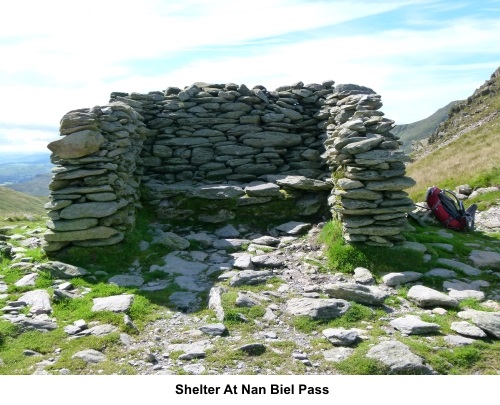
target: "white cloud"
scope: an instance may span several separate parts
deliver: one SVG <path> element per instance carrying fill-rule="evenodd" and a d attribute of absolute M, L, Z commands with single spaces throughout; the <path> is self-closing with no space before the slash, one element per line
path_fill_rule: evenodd
<path fill-rule="evenodd" d="M 105 104 L 111 91 L 145 92 L 164 89 L 168 86 L 185 86 L 197 81 L 244 83 L 251 86 L 261 83 L 269 89 L 299 81 L 318 82 L 329 79 L 365 85 L 382 94 L 386 115 L 401 124 L 424 118 L 452 100 L 467 97 L 500 63 L 497 43 L 500 21 L 493 13 L 489 19 L 475 20 L 473 15 L 461 19 L 429 22 L 424 13 L 430 8 L 450 7 L 450 3 L 436 0 L 379 1 L 360 1 L 353 5 L 352 1 L 255 0 L 248 2 L 229 0 L 185 0 L 181 2 L 168 1 L 88 0 L 80 4 L 63 0 L 19 0 L 2 6 L 0 14 L 0 87 L 2 94 L 0 101 L 0 124 L 19 125 L 18 132 L 7 128 L 9 139 L 34 140 L 38 134 L 25 128 L 56 126 L 63 114 L 72 109 Z M 385 30 L 374 30 L 368 34 L 349 34 L 334 30 L 320 39 L 302 38 L 299 42 L 289 43 L 274 39 L 279 35 L 328 26 L 412 5 L 419 5 L 418 12 L 405 29 L 391 29 L 389 21 Z M 139 73 L 149 58 L 171 60 L 180 51 L 242 45 L 259 43 L 252 53 L 242 57 L 224 56 L 217 59 L 200 57 L 173 69 L 167 62 L 162 74 Z M 485 60 L 471 61 L 467 55 L 482 55 Z"/>

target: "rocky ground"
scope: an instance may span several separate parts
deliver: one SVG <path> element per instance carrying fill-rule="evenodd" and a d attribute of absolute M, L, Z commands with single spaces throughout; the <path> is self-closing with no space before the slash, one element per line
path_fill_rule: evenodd
<path fill-rule="evenodd" d="M 441 240 L 426 243 L 407 242 L 405 247 L 422 255 L 424 261 L 432 261 L 437 266 L 424 272 L 406 271 L 403 262 L 398 272 L 382 272 L 359 267 L 349 274 L 324 271 L 327 264 L 323 245 L 316 240 L 324 224 L 290 222 L 270 229 L 266 234 L 257 234 L 243 226 L 227 225 L 212 231 L 191 227 L 173 229 L 166 225 L 155 223 L 150 226 L 150 240 L 140 242 L 140 249 L 147 254 L 160 244 L 169 248 L 161 263 L 146 267 L 138 260 L 120 274 L 97 273 L 54 260 L 38 262 L 22 252 L 40 245 L 41 228 L 24 234 L 22 227 L 3 227 L 0 231 L 0 248 L 4 261 L 4 269 L 21 268 L 23 276 L 13 283 L 6 281 L 0 270 L 0 301 L 3 320 L 17 325 L 24 331 L 36 330 L 42 333 L 64 329 L 66 340 L 79 340 L 80 346 L 69 349 L 58 347 L 48 354 L 26 349 L 24 355 L 39 359 L 24 373 L 53 374 L 134 373 L 139 374 L 332 374 L 358 373 L 352 368 L 375 364 L 381 367 L 366 372 L 425 374 L 440 374 L 433 366 L 433 353 L 467 347 L 487 348 L 500 338 L 500 288 L 496 282 L 500 275 L 500 240 L 491 237 L 488 245 L 458 242 L 455 232 L 431 226 L 426 232 Z M 123 314 L 122 325 L 80 318 L 66 325 L 53 316 L 53 305 L 64 300 L 78 300 L 90 292 L 92 287 L 73 286 L 71 279 L 78 278 L 91 280 L 103 276 L 108 283 L 127 288 L 127 293 L 93 298 L 91 312 L 109 311 Z M 158 309 L 157 319 L 137 329 L 131 305 L 144 292 L 165 291 L 173 282 L 179 288 L 169 296 L 169 304 Z M 85 340 L 92 336 L 102 337 L 117 334 L 115 349 L 86 347 Z M 72 349 L 71 358 L 83 360 L 87 366 L 75 369 L 59 361 Z M 40 289 L 36 278 L 49 271 L 53 278 L 52 285 Z M 478 228 L 490 224 L 499 207 L 494 207 L 489 215 L 478 216 Z M 349 322 L 334 322 L 355 314 L 361 315 Z M 435 252 L 447 252 L 446 257 L 437 257 Z M 4 363 L 0 346 L 0 372 Z M 488 370 L 499 370 L 497 362 Z M 111 362 L 115 368 L 101 366 Z M 155 278 L 144 276 L 154 272 Z M 423 344 L 427 349 L 417 350 Z"/>

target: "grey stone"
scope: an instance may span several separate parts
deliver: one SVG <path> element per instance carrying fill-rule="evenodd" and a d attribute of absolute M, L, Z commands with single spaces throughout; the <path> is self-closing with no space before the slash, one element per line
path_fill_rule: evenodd
<path fill-rule="evenodd" d="M 169 299 L 171 303 L 181 310 L 186 312 L 191 311 L 195 311 L 198 307 L 201 301 L 200 297 L 196 293 L 192 292 L 175 292 L 170 295 Z"/>
<path fill-rule="evenodd" d="M 233 267 L 238 269 L 247 270 L 253 269 L 252 258 L 252 256 L 248 254 L 238 254 L 235 258 L 234 262 Z"/>
<path fill-rule="evenodd" d="M 270 236 L 263 236 L 252 240 L 252 242 L 259 245 L 272 246 L 278 246 L 280 242 L 280 239 Z"/>
<path fill-rule="evenodd" d="M 387 274 L 382 277 L 383 283 L 389 286 L 394 286 L 404 284 L 418 280 L 423 277 L 423 274 L 418 272 L 408 271 L 409 272 L 391 273 Z"/>
<path fill-rule="evenodd" d="M 176 274 L 187 275 L 191 276 L 196 275 L 208 269 L 208 264 L 198 262 L 188 261 L 176 256 L 175 252 L 172 252 L 164 257 L 164 266 L 154 265 L 150 266 L 150 272 L 157 271 L 161 271 L 170 274 Z"/>
<path fill-rule="evenodd" d="M 490 251 L 473 250 L 470 255 L 469 258 L 474 265 L 475 266 L 481 268 L 485 267 L 493 269 L 500 269 L 500 253 L 496 252 Z"/>
<path fill-rule="evenodd" d="M 191 360 L 201 358 L 205 358 L 206 356 L 206 352 L 204 351 L 191 351 L 184 353 L 179 356 L 179 360 Z"/>
<path fill-rule="evenodd" d="M 50 273 L 54 278 L 69 278 L 80 277 L 88 275 L 88 271 L 81 267 L 74 266 L 70 264 L 65 263 L 56 261 L 49 261 L 49 262 L 38 264 L 40 265 L 35 266 L 35 270 L 40 271 L 46 271 Z"/>
<path fill-rule="evenodd" d="M 307 316 L 317 320 L 324 320 L 337 318 L 345 314 L 350 307 L 350 303 L 344 300 L 338 299 L 325 299 L 303 298 L 293 298 L 287 301 L 286 306 L 287 311 L 293 315 L 298 316 Z"/>
<path fill-rule="evenodd" d="M 448 295 L 452 298 L 457 299 L 455 300 L 460 301 L 471 298 L 475 299 L 479 301 L 483 301 L 485 299 L 485 295 L 482 291 L 472 290 L 458 290 L 450 289 Z"/>
<path fill-rule="evenodd" d="M 217 320 L 222 321 L 223 321 L 224 317 L 224 310 L 222 306 L 221 300 L 221 296 L 223 291 L 220 287 L 216 286 L 211 288 L 209 295 L 208 308 L 212 309 L 215 312 Z"/>
<path fill-rule="evenodd" d="M 346 178 L 342 178 L 338 180 L 337 179 L 337 183 L 338 187 L 344 190 L 350 190 L 364 187 L 363 183 L 357 180 L 353 180 Z"/>
<path fill-rule="evenodd" d="M 236 349 L 236 350 L 245 352 L 249 354 L 254 355 L 263 353 L 266 349 L 265 345 L 261 343 L 250 343 L 242 346 Z"/>
<path fill-rule="evenodd" d="M 190 241 L 172 232 L 161 232 L 153 239 L 153 243 L 161 244 L 172 250 L 182 250 L 187 249 L 190 245 Z"/>
<path fill-rule="evenodd" d="M 109 216 L 115 213 L 118 209 L 118 203 L 114 202 L 93 202 L 85 203 L 73 204 L 67 207 L 60 211 L 60 217 L 64 219 L 94 218 L 101 218 Z"/>
<path fill-rule="evenodd" d="M 100 298 L 94 298 L 93 303 L 92 312 L 106 311 L 119 312 L 124 312 L 128 311 L 134 299 L 134 295 L 128 294 L 123 295 L 119 295 Z"/>
<path fill-rule="evenodd" d="M 14 284 L 19 287 L 28 286 L 34 286 L 35 284 L 36 279 L 38 278 L 38 274 L 36 273 L 32 273 L 24 276 Z"/>
<path fill-rule="evenodd" d="M 366 357 L 380 361 L 389 368 L 389 374 L 433 374 L 433 369 L 429 366 L 424 364 L 424 360 L 411 352 L 408 346 L 398 341 L 384 341 L 373 347 L 367 353 Z"/>
<path fill-rule="evenodd" d="M 438 258 L 437 263 L 453 268 L 453 269 L 458 270 L 470 276 L 477 276 L 481 274 L 481 270 L 455 260 L 443 258 Z"/>
<path fill-rule="evenodd" d="M 472 314 L 472 321 L 480 328 L 489 334 L 493 336 L 498 339 L 500 339 L 500 312 L 487 312 L 477 311 Z"/>
<path fill-rule="evenodd" d="M 252 185 L 252 184 L 248 185 L 245 189 L 245 193 L 249 196 L 254 197 L 280 197 L 281 195 L 279 186 L 273 183 L 263 183 L 261 184 L 256 184 Z"/>
<path fill-rule="evenodd" d="M 118 328 L 116 326 L 109 324 L 103 324 L 101 325 L 97 325 L 90 328 L 86 330 L 87 333 L 91 335 L 98 336 L 104 336 L 114 332 L 118 331 Z"/>
<path fill-rule="evenodd" d="M 239 197 L 245 194 L 242 188 L 237 186 L 223 185 L 208 185 L 200 187 L 189 189 L 189 196 L 198 198 L 218 200 L 221 199 L 230 199 Z"/>
<path fill-rule="evenodd" d="M 261 284 L 267 282 L 273 275 L 272 271 L 264 270 L 260 271 L 248 270 L 244 270 L 239 272 L 232 277 L 230 282 L 230 286 L 234 287 L 242 285 L 252 285 Z"/>
<path fill-rule="evenodd" d="M 423 307 L 435 306 L 454 307 L 458 307 L 458 301 L 452 298 L 447 295 L 435 290 L 421 285 L 417 285 L 410 288 L 407 295 L 408 299 L 414 301 L 418 306 Z"/>
<path fill-rule="evenodd" d="M 452 335 L 448 335 L 444 337 L 444 341 L 450 345 L 453 346 L 464 346 L 469 345 L 475 343 L 475 340 L 461 336 Z"/>
<path fill-rule="evenodd" d="M 267 131 L 263 132 L 249 133 L 241 136 L 239 140 L 246 145 L 258 148 L 271 147 L 288 147 L 295 146 L 300 144 L 302 140 L 299 134 L 283 133 Z"/>
<path fill-rule="evenodd" d="M 374 278 L 372 274 L 368 269 L 362 267 L 358 267 L 354 269 L 354 278 L 355 282 L 360 284 L 367 285 L 371 285 L 375 283 L 375 282 Z"/>
<path fill-rule="evenodd" d="M 203 233 L 199 233 L 188 235 L 187 234 L 186 239 L 190 241 L 194 241 L 200 245 L 200 247 L 205 248 L 210 248 L 215 238 L 214 238 L 206 233 L 202 232 Z"/>
<path fill-rule="evenodd" d="M 417 242 L 413 242 L 407 241 L 403 243 L 402 247 L 422 253 L 424 253 L 427 251 L 427 247 L 423 244 Z"/>
<path fill-rule="evenodd" d="M 80 351 L 76 353 L 71 357 L 75 359 L 77 358 L 81 359 L 87 363 L 97 364 L 106 360 L 106 356 L 103 353 L 93 349 L 89 349 L 81 351 Z"/>
<path fill-rule="evenodd" d="M 275 268 L 277 268 L 284 267 L 285 263 L 285 258 L 281 256 L 271 255 L 259 255 L 255 256 L 252 256 L 251 259 L 252 264 L 256 267 Z"/>
<path fill-rule="evenodd" d="M 430 277 L 451 278 L 453 278 L 457 276 L 455 272 L 451 270 L 440 268 L 435 268 L 425 273 L 425 276 Z"/>
<path fill-rule="evenodd" d="M 238 291 L 238 295 L 235 304 L 238 307 L 251 307 L 259 305 L 258 301 L 250 297 L 246 294 L 241 292 L 242 291 Z"/>
<path fill-rule="evenodd" d="M 330 328 L 322 331 L 323 335 L 335 346 L 351 346 L 359 340 L 359 335 L 357 331 L 353 330 L 347 330 L 343 328 Z"/>
<path fill-rule="evenodd" d="M 356 350 L 351 348 L 345 347 L 335 347 L 335 348 L 323 351 L 323 354 L 325 361 L 332 362 L 339 362 L 344 360 L 351 356 L 354 352 Z"/>
<path fill-rule="evenodd" d="M 97 152 L 101 146 L 106 140 L 99 132 L 88 130 L 82 130 L 84 131 L 75 132 L 66 136 L 60 140 L 49 143 L 47 147 L 56 155 L 63 159 L 70 159 L 79 158 Z"/>
<path fill-rule="evenodd" d="M 113 284 L 120 286 L 127 287 L 139 287 L 143 285 L 144 284 L 144 280 L 141 276 L 129 275 L 118 275 L 111 277 L 108 281 L 108 283 Z"/>
<path fill-rule="evenodd" d="M 276 227 L 275 229 L 280 232 L 289 235 L 298 235 L 305 232 L 310 229 L 312 225 L 309 223 L 299 222 L 295 221 L 291 221 L 286 223 L 285 223 Z"/>
<path fill-rule="evenodd" d="M 336 283 L 325 285 L 323 291 L 331 297 L 372 305 L 382 305 L 384 301 L 389 295 L 388 293 L 375 286 L 366 286 L 354 283 Z"/>
<path fill-rule="evenodd" d="M 308 191 L 329 191 L 332 187 L 330 184 L 319 180 L 308 178 L 304 176 L 297 176 L 287 175 L 285 176 L 270 176 L 267 178 L 274 179 L 277 184 L 282 187 Z"/>
<path fill-rule="evenodd" d="M 236 238 L 241 235 L 240 234 L 240 233 L 233 225 L 230 224 L 218 229 L 214 232 L 218 237 L 223 238 Z"/>
<path fill-rule="evenodd" d="M 36 316 L 32 318 L 29 318 L 24 315 L 12 316 L 5 316 L 4 314 L 4 318 L 15 324 L 20 327 L 21 331 L 39 331 L 45 333 L 57 329 L 57 324 L 51 320 L 47 319 L 40 319 Z"/>
<path fill-rule="evenodd" d="M 217 249 L 232 250 L 238 250 L 251 243 L 251 241 L 246 239 L 218 239 L 220 240 L 215 240 L 213 243 L 213 247 Z"/>
<path fill-rule="evenodd" d="M 453 245 L 444 243 L 428 243 L 429 246 L 444 250 L 445 250 L 449 252 L 453 252 Z"/>
<path fill-rule="evenodd" d="M 473 338 L 483 338 L 487 337 L 486 333 L 480 328 L 469 323 L 465 321 L 458 322 L 452 322 L 450 329 L 460 334 L 461 335 Z"/>
<path fill-rule="evenodd" d="M 46 225 L 50 229 L 62 232 L 78 230 L 82 230 L 92 228 L 98 224 L 98 218 L 81 218 L 74 220 L 49 220 Z"/>
<path fill-rule="evenodd" d="M 88 229 L 74 231 L 60 232 L 47 232 L 44 236 L 47 242 L 64 242 L 83 241 L 99 239 L 106 239 L 115 236 L 120 232 L 114 228 L 102 226 L 99 226 Z"/>
<path fill-rule="evenodd" d="M 372 181 L 367 184 L 366 187 L 368 190 L 379 191 L 396 191 L 405 189 L 413 186 L 417 183 L 414 180 L 408 177 L 398 177 L 396 178 L 379 181 Z"/>
<path fill-rule="evenodd" d="M 406 315 L 406 316 L 394 319 L 390 323 L 390 325 L 401 332 L 409 335 L 414 334 L 421 334 L 434 333 L 439 332 L 440 328 L 439 324 L 433 323 L 425 322 L 421 320 L 418 316 L 412 315 Z"/>
<path fill-rule="evenodd" d="M 50 297 L 46 290 L 34 290 L 24 293 L 18 300 L 26 303 L 30 307 L 30 313 L 37 315 L 42 314 L 48 314 L 52 312 L 52 308 L 50 302 Z"/>
<path fill-rule="evenodd" d="M 221 323 L 217 323 L 215 324 L 209 324 L 202 326 L 201 325 L 198 329 L 204 333 L 209 335 L 212 336 L 221 336 L 227 333 L 227 329 L 225 325 Z"/>

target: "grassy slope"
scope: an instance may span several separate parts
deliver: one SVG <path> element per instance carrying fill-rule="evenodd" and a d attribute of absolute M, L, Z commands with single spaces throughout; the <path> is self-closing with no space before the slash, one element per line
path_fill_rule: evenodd
<path fill-rule="evenodd" d="M 47 199 L 40 197 L 36 197 L 15 191 L 5 187 L 0 187 L 0 215 L 4 216 L 21 213 L 45 214 L 45 210 L 43 206 Z"/>
<path fill-rule="evenodd" d="M 460 110 L 451 115 L 449 119 L 444 122 L 441 129 L 446 135 L 443 140 L 448 140 L 461 131 L 477 126 L 475 129 L 471 130 L 443 147 L 438 148 L 439 142 L 429 146 L 434 150 L 426 156 L 417 160 L 408 166 L 407 174 L 416 180 L 417 185 L 408 190 L 412 198 L 417 201 L 423 200 L 427 188 L 434 185 L 444 188 L 453 188 L 458 185 L 467 183 L 474 187 L 500 185 L 500 75 L 489 85 L 494 91 L 484 95 L 478 93 L 467 103 L 462 105 Z M 496 113 L 495 117 L 482 125 L 477 125 L 489 117 Z"/>
<path fill-rule="evenodd" d="M 391 131 L 393 134 L 398 136 L 403 143 L 402 149 L 408 152 L 411 150 L 412 141 L 421 140 L 430 136 L 441 122 L 445 121 L 451 108 L 458 103 L 454 101 L 443 107 L 430 116 L 422 120 L 409 124 L 398 125 Z"/>

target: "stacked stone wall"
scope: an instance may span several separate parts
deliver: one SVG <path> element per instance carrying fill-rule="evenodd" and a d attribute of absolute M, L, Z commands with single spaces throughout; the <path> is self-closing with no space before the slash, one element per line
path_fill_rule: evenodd
<path fill-rule="evenodd" d="M 326 105 L 330 106 L 327 130 L 328 139 L 325 143 L 327 159 L 332 168 L 335 186 L 330 197 L 330 205 L 334 214 L 342 221 L 344 229 L 344 238 L 350 242 L 362 242 L 369 245 L 390 247 L 395 243 L 405 241 L 401 233 L 408 228 L 407 213 L 413 210 L 413 202 L 403 190 L 414 185 L 414 180 L 405 176 L 405 162 L 409 160 L 408 156 L 399 149 L 400 143 L 390 132 L 395 122 L 384 117 L 382 112 L 378 111 L 382 105 L 381 98 L 370 89 L 358 86 L 346 85 L 338 88 L 336 94 L 329 96 Z"/>
<path fill-rule="evenodd" d="M 135 211 L 144 203 L 155 206 L 158 218 L 165 221 L 190 220 L 213 223 L 230 222 L 238 215 L 313 220 L 325 219 L 330 210 L 343 221 L 347 240 L 387 246 L 400 240 L 410 202 L 401 190 L 410 185 L 411 179 L 404 177 L 405 153 L 398 151 L 399 143 L 389 132 L 395 123 L 383 117 L 380 99 L 372 90 L 356 85 L 334 85 L 333 80 L 319 84 L 298 83 L 269 91 L 261 85 L 250 89 L 244 85 L 196 83 L 181 90 L 173 87 L 149 93 L 112 93 L 109 105 L 69 112 L 61 121 L 62 140 L 50 143 L 55 175 L 51 184 L 51 201 L 47 206 L 50 215 L 47 250 L 56 250 L 70 243 L 81 246 L 100 246 L 119 242 L 134 223 Z"/>

